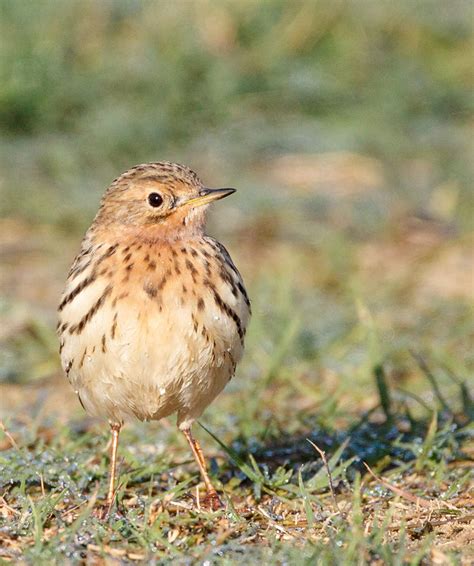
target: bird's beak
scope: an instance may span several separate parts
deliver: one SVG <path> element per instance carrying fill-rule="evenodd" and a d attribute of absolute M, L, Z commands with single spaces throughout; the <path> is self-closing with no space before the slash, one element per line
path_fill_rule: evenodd
<path fill-rule="evenodd" d="M 190 205 L 196 207 L 207 204 L 213 201 L 218 200 L 233 194 L 236 190 L 232 188 L 213 189 L 205 188 L 199 191 L 199 196 L 190 198 L 189 200 L 185 200 L 182 204 Z"/>

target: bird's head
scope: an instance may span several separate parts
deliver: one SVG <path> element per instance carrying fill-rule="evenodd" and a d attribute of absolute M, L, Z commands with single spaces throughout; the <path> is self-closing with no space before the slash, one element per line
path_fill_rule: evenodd
<path fill-rule="evenodd" d="M 105 193 L 93 226 L 93 232 L 105 230 L 124 235 L 131 235 L 148 240 L 177 239 L 201 233 L 204 229 L 206 209 L 211 202 L 225 197 L 235 192 L 233 188 L 212 189 L 205 187 L 195 173 L 187 167 L 172 162 L 156 162 L 136 166 L 130 169 L 114 180 Z"/>

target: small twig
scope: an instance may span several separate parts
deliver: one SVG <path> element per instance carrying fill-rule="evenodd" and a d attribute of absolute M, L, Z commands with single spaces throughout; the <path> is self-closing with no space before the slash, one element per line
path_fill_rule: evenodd
<path fill-rule="evenodd" d="M 426 508 L 432 509 L 432 503 L 428 500 L 414 495 L 390 483 L 384 479 L 376 475 L 369 466 L 366 462 L 362 462 L 372 477 L 394 493 L 411 502 L 419 506 Z"/>
<path fill-rule="evenodd" d="M 432 526 L 440 526 L 448 524 L 454 522 L 468 523 L 474 520 L 474 514 L 466 514 L 468 515 L 461 516 L 455 517 L 457 516 L 451 517 L 445 520 L 431 521 L 430 522 Z"/>
<path fill-rule="evenodd" d="M 44 481 L 43 475 L 40 472 L 39 476 L 40 480 L 40 484 L 42 496 L 44 498 L 46 495 Z"/>
<path fill-rule="evenodd" d="M 6 509 L 13 514 L 20 515 L 21 515 L 21 512 L 16 509 L 15 509 L 9 505 L 3 496 L 0 496 L 0 508 L 4 507 Z"/>
<path fill-rule="evenodd" d="M 332 496 L 333 502 L 336 512 L 340 514 L 340 511 L 335 493 L 332 477 L 331 471 L 328 463 L 326 457 L 325 452 L 317 446 L 314 442 L 308 439 L 307 440 L 319 454 L 322 460 L 325 467 L 328 478 L 330 490 Z"/>
<path fill-rule="evenodd" d="M 20 450 L 20 449 L 17 443 L 13 437 L 10 433 L 6 428 L 2 420 L 0 420 L 0 428 L 4 434 L 10 442 L 13 448 Z"/>
<path fill-rule="evenodd" d="M 196 511 L 196 509 L 192 506 L 188 504 L 177 501 L 170 500 L 168 504 L 177 507 L 182 508 L 189 511 Z M 201 513 L 199 512 L 201 511 L 197 510 L 198 513 Z"/>
<path fill-rule="evenodd" d="M 199 486 L 197 484 L 196 487 L 196 502 L 198 511 L 201 511 L 200 500 Z"/>

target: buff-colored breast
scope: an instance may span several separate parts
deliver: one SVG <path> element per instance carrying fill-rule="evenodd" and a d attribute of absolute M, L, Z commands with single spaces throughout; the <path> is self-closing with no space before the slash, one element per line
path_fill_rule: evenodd
<path fill-rule="evenodd" d="M 104 244 L 80 255 L 71 271 L 60 309 L 61 360 L 69 379 L 87 412 L 117 423 L 133 415 L 141 420 L 158 419 L 177 412 L 180 426 L 185 427 L 195 420 L 221 391 L 234 373 L 236 364 L 242 355 L 244 335 L 249 315 L 249 303 L 239 275 L 225 250 L 211 238 L 203 237 L 196 240 L 181 241 L 164 246 L 136 242 L 129 245 Z"/>

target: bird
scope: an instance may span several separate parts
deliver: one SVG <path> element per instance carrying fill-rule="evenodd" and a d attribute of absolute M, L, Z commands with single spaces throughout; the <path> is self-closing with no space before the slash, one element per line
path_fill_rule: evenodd
<path fill-rule="evenodd" d="M 251 312 L 251 304 L 241 276 L 225 247 L 205 232 L 206 213 L 210 204 L 236 192 L 233 188 L 207 188 L 191 168 L 176 163 L 161 161 L 135 165 L 115 179 L 105 192 L 94 220 L 83 238 L 80 250 L 71 266 L 60 301 L 57 330 L 62 367 L 82 406 L 89 415 L 108 421 L 111 435 L 108 489 L 105 503 L 108 514 L 114 505 L 119 434 L 125 422 L 130 420 L 157 421 L 176 413 L 178 427 L 186 439 L 199 469 L 207 493 L 201 502 L 214 511 L 224 506 L 209 476 L 205 458 L 199 442 L 192 435 L 192 425 L 232 378 L 243 353 L 245 335 Z"/>

